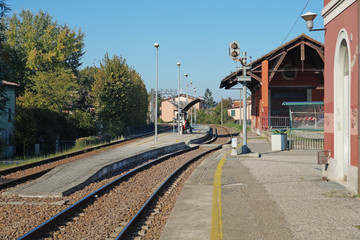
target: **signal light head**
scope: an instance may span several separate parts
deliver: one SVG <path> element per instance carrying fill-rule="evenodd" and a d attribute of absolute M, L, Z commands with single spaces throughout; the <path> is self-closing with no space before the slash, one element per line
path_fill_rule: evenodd
<path fill-rule="evenodd" d="M 240 54 L 240 49 L 239 44 L 235 41 L 234 41 L 230 43 L 229 48 L 229 53 L 230 57 L 234 59 L 238 57 Z"/>

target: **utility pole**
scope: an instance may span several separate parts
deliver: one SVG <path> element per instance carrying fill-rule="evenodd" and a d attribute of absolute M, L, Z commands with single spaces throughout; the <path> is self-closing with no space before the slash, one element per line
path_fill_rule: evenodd
<path fill-rule="evenodd" d="M 179 74 L 178 81 L 178 115 L 177 113 L 178 117 L 178 134 L 180 135 L 182 134 L 182 130 L 180 124 L 180 69 L 181 63 L 179 62 L 177 62 L 178 68 L 179 66 L 178 70 L 179 68 L 178 73 Z"/>
<path fill-rule="evenodd" d="M 221 125 L 223 125 L 223 97 L 221 97 Z"/>

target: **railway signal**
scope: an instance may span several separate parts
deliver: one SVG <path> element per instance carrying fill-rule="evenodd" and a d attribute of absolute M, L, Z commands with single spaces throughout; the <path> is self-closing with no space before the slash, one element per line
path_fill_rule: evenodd
<path fill-rule="evenodd" d="M 247 119 L 246 114 L 247 100 L 246 102 L 247 96 L 247 83 L 251 81 L 251 77 L 247 75 L 246 71 L 250 68 L 247 64 L 247 57 L 246 52 L 243 52 L 243 54 L 241 58 L 240 55 L 240 45 L 235 41 L 234 41 L 230 43 L 229 48 L 229 54 L 232 59 L 241 63 L 242 67 L 239 68 L 242 70 L 242 75 L 238 76 L 237 77 L 238 84 L 239 83 L 243 85 L 242 91 L 243 89 L 243 137 L 242 154 L 245 154 L 250 152 L 250 150 L 247 146 Z M 241 103 L 240 105 L 240 112 L 241 110 Z M 239 123 L 240 125 L 240 120 Z"/>
<path fill-rule="evenodd" d="M 240 53 L 240 45 L 235 41 L 234 41 L 230 43 L 229 48 L 229 56 L 233 59 L 235 59 L 239 57 Z"/>

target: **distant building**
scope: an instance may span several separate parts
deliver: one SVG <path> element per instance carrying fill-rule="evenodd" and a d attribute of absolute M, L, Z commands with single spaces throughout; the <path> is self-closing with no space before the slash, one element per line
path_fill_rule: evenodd
<path fill-rule="evenodd" d="M 161 106 L 160 109 L 161 113 L 160 118 L 165 122 L 172 122 L 174 118 L 177 119 L 178 107 L 178 100 L 179 98 L 176 96 L 172 97 L 169 97 L 165 99 L 161 102 Z M 187 105 L 185 104 L 189 103 L 197 98 L 190 96 L 188 96 L 187 102 L 186 99 L 186 95 L 184 94 L 180 94 L 180 105 L 180 109 L 182 109 Z M 195 108 L 198 110 L 203 107 L 203 102 L 199 102 L 195 104 L 193 108 Z M 191 114 L 189 111 L 188 115 L 190 118 Z"/>
<path fill-rule="evenodd" d="M 228 108 L 228 115 L 232 117 L 236 122 L 242 121 L 243 117 L 243 102 L 238 100 L 233 100 L 231 106 L 231 108 Z M 247 110 L 246 108 L 247 114 L 247 120 L 250 121 L 251 119 L 251 115 L 248 113 L 251 113 L 251 99 L 247 99 Z M 241 109 L 240 107 L 241 105 Z"/>
<path fill-rule="evenodd" d="M 15 114 L 16 96 L 15 91 L 16 93 L 16 89 L 19 85 L 18 84 L 6 81 L 1 81 L 4 87 L 5 93 L 8 98 L 5 109 L 3 113 L 4 114 L 0 114 L 0 138 L 5 144 L 5 148 L 1 155 L 3 156 L 1 157 L 10 157 L 14 156 L 15 152 L 14 141 L 14 126 Z"/>

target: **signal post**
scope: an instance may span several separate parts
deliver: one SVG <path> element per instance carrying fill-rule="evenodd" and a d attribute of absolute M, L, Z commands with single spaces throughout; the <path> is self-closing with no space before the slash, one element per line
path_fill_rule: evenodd
<path fill-rule="evenodd" d="M 239 68 L 242 69 L 242 74 L 241 76 L 237 76 L 237 82 L 243 85 L 243 135 L 242 154 L 245 154 L 251 152 L 249 148 L 247 146 L 247 110 L 246 112 L 247 106 L 247 101 L 246 103 L 247 95 L 247 83 L 251 81 L 251 77 L 247 75 L 246 71 L 250 68 L 247 64 L 247 56 L 246 52 L 243 52 L 242 57 L 240 57 L 240 48 L 239 44 L 235 41 L 234 41 L 230 43 L 229 48 L 229 54 L 232 59 L 241 63 L 242 66 Z M 239 104 L 240 106 L 240 113 L 241 111 L 241 104 Z"/>

